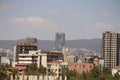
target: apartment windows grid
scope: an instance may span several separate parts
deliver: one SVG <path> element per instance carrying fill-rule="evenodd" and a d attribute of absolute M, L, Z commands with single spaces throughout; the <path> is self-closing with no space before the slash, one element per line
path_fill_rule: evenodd
<path fill-rule="evenodd" d="M 119 50 L 119 46 L 120 48 L 119 43 L 120 45 L 119 40 L 120 40 L 119 36 L 120 34 L 114 32 L 106 31 L 107 32 L 103 33 L 103 49 L 102 56 L 105 61 L 105 66 L 110 68 L 114 68 L 115 66 L 119 66 L 120 61 L 119 56 L 119 52 L 120 54 Z"/>

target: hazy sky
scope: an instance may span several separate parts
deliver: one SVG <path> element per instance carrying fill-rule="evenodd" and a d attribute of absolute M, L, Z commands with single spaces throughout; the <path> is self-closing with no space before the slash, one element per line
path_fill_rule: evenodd
<path fill-rule="evenodd" d="M 0 0 L 0 39 L 3 40 L 11 40 L 22 39 L 28 37 L 35 37 L 42 40 L 54 40 L 55 38 L 55 33 L 58 32 L 64 32 L 66 35 L 66 39 L 86 39 L 101 38 L 104 31 L 109 30 L 120 33 L 120 0 Z"/>

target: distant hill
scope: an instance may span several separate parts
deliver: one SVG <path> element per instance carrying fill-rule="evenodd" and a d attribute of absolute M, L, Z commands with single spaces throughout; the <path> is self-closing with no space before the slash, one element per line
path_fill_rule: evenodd
<path fill-rule="evenodd" d="M 100 42 L 102 42 L 101 39 L 80 39 L 78 40 L 66 40 L 66 47 L 71 48 L 85 48 L 96 51 L 96 52 L 100 52 L 101 50 L 102 43 Z M 54 45 L 55 45 L 54 41 L 48 40 L 38 40 L 38 49 L 54 49 L 55 48 Z M 9 49 L 13 49 L 13 47 L 17 44 L 15 43 L 20 42 L 20 40 L 0 40 L 0 48 Z"/>

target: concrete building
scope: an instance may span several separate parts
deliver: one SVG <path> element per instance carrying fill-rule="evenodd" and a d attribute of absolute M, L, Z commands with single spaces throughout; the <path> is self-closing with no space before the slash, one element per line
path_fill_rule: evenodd
<path fill-rule="evenodd" d="M 15 64 L 13 65 L 15 65 L 17 61 L 17 64 L 26 64 L 37 63 L 37 66 L 40 67 L 40 65 L 43 65 L 43 67 L 47 67 L 47 54 L 46 53 L 42 54 L 44 53 L 41 54 L 41 51 L 37 51 L 37 39 L 35 38 L 28 38 L 23 42 L 17 43 L 17 44 L 14 48 L 14 60 Z"/>
<path fill-rule="evenodd" d="M 1 57 L 1 64 L 9 64 L 10 66 L 10 59 L 9 59 L 6 57 Z"/>
<path fill-rule="evenodd" d="M 68 69 L 68 63 L 66 62 L 53 62 L 55 61 L 47 63 L 47 73 L 50 75 L 54 75 L 58 77 L 62 74 L 62 72 L 69 70 Z"/>
<path fill-rule="evenodd" d="M 28 65 L 24 64 L 19 64 L 15 65 L 15 69 L 19 70 L 18 71 L 18 75 L 25 75 L 28 68 Z M 10 68 L 6 68 L 7 72 L 7 75 L 12 75 L 12 71 L 14 68 L 12 67 Z"/>
<path fill-rule="evenodd" d="M 41 51 L 29 51 L 29 54 L 19 54 L 19 59 L 18 64 L 29 64 L 36 63 L 39 68 L 41 64 L 43 67 L 47 67 L 47 54 L 41 54 Z"/>
<path fill-rule="evenodd" d="M 22 54 L 29 54 L 29 51 L 36 51 L 37 49 L 37 43 L 36 38 L 30 38 L 32 39 L 28 38 L 27 38 L 25 42 L 21 42 L 17 43 L 15 47 L 14 48 L 14 62 L 19 62 L 19 55 Z"/>
<path fill-rule="evenodd" d="M 48 65 L 47 66 L 48 74 L 56 75 L 58 77 L 62 72 L 61 66 L 61 62 L 50 62 L 46 64 Z"/>
<path fill-rule="evenodd" d="M 73 63 L 77 62 L 76 55 L 68 55 L 67 58 L 67 62 L 72 62 Z"/>
<path fill-rule="evenodd" d="M 90 71 L 92 68 L 93 70 L 94 64 L 92 63 L 69 63 L 68 66 L 68 70 L 77 71 L 75 72 L 81 73 L 85 72 L 86 73 Z"/>
<path fill-rule="evenodd" d="M 47 54 L 47 62 L 57 61 L 58 62 L 59 61 L 60 62 L 64 60 L 63 52 L 61 51 L 53 51 L 45 50 L 41 50 L 41 54 Z"/>
<path fill-rule="evenodd" d="M 64 47 L 62 50 L 64 58 L 64 62 L 67 62 L 67 58 L 69 54 L 69 49 Z"/>
<path fill-rule="evenodd" d="M 34 49 L 34 51 L 37 50 L 37 42 L 35 37 L 35 39 L 31 38 L 32 39 L 28 38 L 30 39 L 27 38 L 25 42 L 21 42 L 17 43 L 15 47 L 14 48 L 14 62 L 18 62 L 19 60 L 18 61 L 19 54 L 28 54 L 31 49 L 33 51 Z"/>
<path fill-rule="evenodd" d="M 75 71 L 79 73 L 83 73 L 83 72 L 87 73 L 92 69 L 93 69 L 94 66 L 99 66 L 97 67 L 101 66 L 99 64 L 99 58 L 95 56 L 93 59 L 93 61 L 91 62 L 81 63 L 83 62 L 77 63 L 73 63 L 75 62 L 70 63 L 70 61 L 68 65 L 68 70 L 70 70 Z"/>
<path fill-rule="evenodd" d="M 62 51 L 63 47 L 65 47 L 65 33 L 56 33 L 55 42 L 55 47 L 57 51 Z"/>
<path fill-rule="evenodd" d="M 109 67 L 111 69 L 115 67 L 115 66 L 119 66 L 120 64 L 120 53 L 119 49 L 120 45 L 120 34 L 115 32 L 105 31 L 107 32 L 103 33 L 103 41 L 102 56 L 103 60 L 104 58 L 105 63 L 105 67 Z"/>

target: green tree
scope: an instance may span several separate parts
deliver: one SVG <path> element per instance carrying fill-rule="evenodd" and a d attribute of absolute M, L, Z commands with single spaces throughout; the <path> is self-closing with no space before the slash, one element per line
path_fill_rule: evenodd
<path fill-rule="evenodd" d="M 41 64 L 40 67 L 38 68 L 38 72 L 39 76 L 40 74 L 43 76 L 43 80 L 44 80 L 44 75 L 46 75 L 46 68 L 44 68 Z"/>
<path fill-rule="evenodd" d="M 78 80 L 79 77 L 77 72 L 75 71 L 67 71 L 66 74 L 68 80 Z"/>
<path fill-rule="evenodd" d="M 103 69 L 103 73 L 104 73 L 112 75 L 112 73 L 110 69 L 111 68 L 105 67 Z"/>
<path fill-rule="evenodd" d="M 15 79 L 16 74 L 18 79 L 18 70 L 14 68 L 12 70 L 13 80 L 15 80 Z"/>
<path fill-rule="evenodd" d="M 27 74 L 29 75 L 33 75 L 37 74 L 37 69 L 38 71 L 37 65 L 34 63 L 33 63 L 29 65 L 28 68 Z"/>
<path fill-rule="evenodd" d="M 100 79 L 101 80 L 113 80 L 112 72 L 111 71 L 108 67 L 104 67 L 103 70 L 103 72 L 101 72 Z"/>
<path fill-rule="evenodd" d="M 90 74 L 94 80 L 99 80 L 100 76 L 100 72 L 97 66 L 94 66 L 92 70 L 91 69 Z"/>
<path fill-rule="evenodd" d="M 7 75 L 5 71 L 4 70 L 0 70 L 0 78 L 1 80 L 5 80 L 7 77 Z"/>
<path fill-rule="evenodd" d="M 7 79 L 8 77 L 6 70 L 6 66 L 7 65 L 3 64 L 1 65 L 0 66 L 0 79 L 3 80 Z"/>

